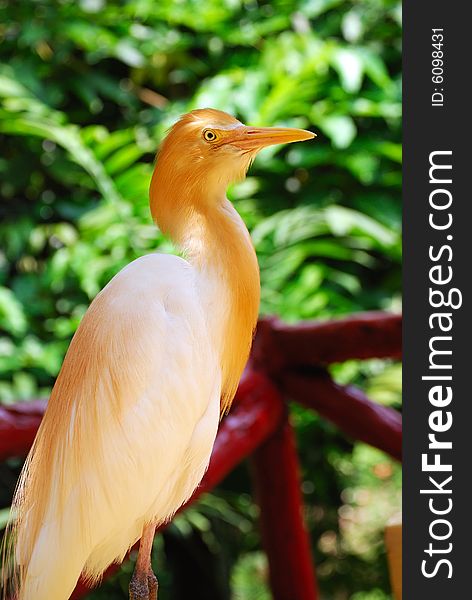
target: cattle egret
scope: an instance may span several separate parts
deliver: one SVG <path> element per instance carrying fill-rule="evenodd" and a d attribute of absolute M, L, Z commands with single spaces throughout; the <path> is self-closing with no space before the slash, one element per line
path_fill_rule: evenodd
<path fill-rule="evenodd" d="M 139 553 L 129 592 L 131 600 L 156 600 L 158 582 L 152 571 L 150 556 L 156 526 L 169 520 L 194 491 L 207 468 L 221 416 L 229 409 L 250 350 L 259 307 L 259 272 L 255 252 L 246 226 L 225 195 L 229 183 L 242 179 L 257 152 L 267 146 L 310 139 L 315 134 L 300 129 L 248 127 L 222 111 L 201 108 L 183 116 L 170 130 L 159 152 L 150 188 L 150 211 L 159 228 L 180 248 L 185 259 L 173 255 L 151 254 L 137 259 L 120 271 L 94 299 L 72 340 L 49 401 L 47 410 L 21 475 L 13 506 L 16 518 L 10 529 L 11 548 L 9 570 L 13 574 L 14 593 L 19 600 L 68 600 L 80 575 L 95 583 L 111 563 L 122 561 L 130 547 L 141 538 Z"/>

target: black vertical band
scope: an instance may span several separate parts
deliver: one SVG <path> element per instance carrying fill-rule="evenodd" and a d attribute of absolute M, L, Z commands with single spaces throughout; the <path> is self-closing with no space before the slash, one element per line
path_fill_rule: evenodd
<path fill-rule="evenodd" d="M 472 598 L 472 520 L 470 514 L 472 494 L 472 367 L 471 337 L 472 215 L 469 176 L 472 172 L 471 102 L 468 97 L 471 86 L 471 42 L 470 23 L 465 14 L 466 4 L 451 2 L 407 0 L 404 4 L 404 359 L 404 433 L 403 600 Z"/>

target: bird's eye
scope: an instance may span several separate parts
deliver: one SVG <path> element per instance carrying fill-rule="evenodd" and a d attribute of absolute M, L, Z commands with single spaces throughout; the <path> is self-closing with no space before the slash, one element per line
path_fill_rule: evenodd
<path fill-rule="evenodd" d="M 216 134 L 213 130 L 209 129 L 205 129 L 203 132 L 203 136 L 206 141 L 211 142 L 215 140 L 216 140 L 217 135 Z"/>

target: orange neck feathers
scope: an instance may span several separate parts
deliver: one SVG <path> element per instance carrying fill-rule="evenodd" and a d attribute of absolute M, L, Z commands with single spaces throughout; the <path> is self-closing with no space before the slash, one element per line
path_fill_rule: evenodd
<path fill-rule="evenodd" d="M 189 262 L 205 276 L 210 274 L 217 283 L 214 294 L 222 297 L 212 298 L 217 304 L 226 301 L 220 344 L 222 377 L 221 414 L 226 413 L 229 409 L 249 354 L 258 315 L 260 292 L 259 270 L 256 256 L 250 236 L 241 218 L 226 197 L 226 189 L 234 174 L 229 175 L 214 173 L 208 177 L 203 165 L 187 156 L 181 151 L 175 151 L 169 143 L 169 136 L 164 143 L 158 158 L 150 189 L 150 205 L 153 218 L 161 230 L 166 234 L 185 252 Z"/>

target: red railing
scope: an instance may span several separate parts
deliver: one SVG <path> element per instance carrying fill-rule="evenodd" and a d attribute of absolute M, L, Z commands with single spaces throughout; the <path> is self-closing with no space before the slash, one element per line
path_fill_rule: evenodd
<path fill-rule="evenodd" d="M 315 571 L 307 533 L 303 520 L 298 461 L 293 432 L 289 420 L 285 399 L 294 400 L 314 410 L 337 426 L 351 438 L 363 441 L 384 451 L 396 459 L 401 460 L 402 422 L 399 412 L 370 401 L 358 387 L 337 385 L 326 371 L 326 365 L 351 359 L 386 358 L 401 358 L 401 316 L 384 313 L 364 313 L 353 317 L 322 323 L 305 323 L 290 327 L 273 318 L 260 321 L 250 362 L 240 383 L 232 411 L 221 424 L 214 447 L 209 468 L 201 484 L 187 504 L 191 504 L 203 493 L 212 489 L 237 465 L 246 458 L 250 458 L 256 497 L 260 507 L 260 522 L 263 544 L 268 556 L 271 588 L 274 600 L 315 600 L 319 599 Z M 40 400 L 0 408 L 0 460 L 28 452 L 45 408 L 45 402 Z M 71 598 L 77 599 L 86 595 L 89 589 L 81 580 Z M 115 565 L 106 572 L 105 577 L 120 567 Z"/>

